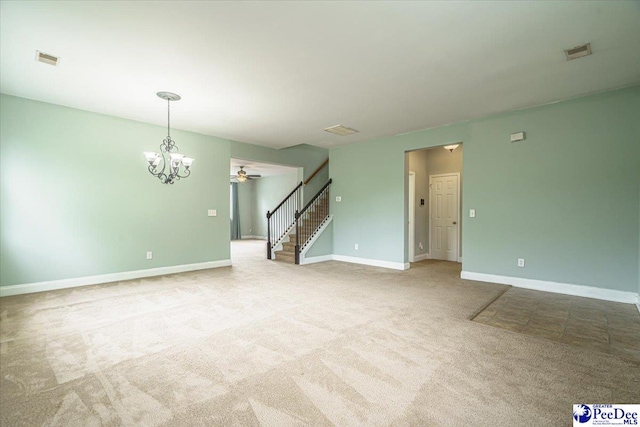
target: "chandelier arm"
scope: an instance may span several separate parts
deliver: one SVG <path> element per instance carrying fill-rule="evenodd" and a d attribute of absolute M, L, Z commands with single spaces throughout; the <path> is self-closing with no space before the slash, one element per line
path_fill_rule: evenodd
<path fill-rule="evenodd" d="M 164 176 L 164 171 L 167 167 L 167 160 L 164 154 L 165 152 L 162 148 L 162 144 L 160 147 L 160 152 L 162 155 L 162 168 L 159 173 L 163 174 Z"/>
<path fill-rule="evenodd" d="M 178 175 L 180 174 L 176 175 L 180 178 L 186 178 L 190 176 L 191 172 L 191 170 L 189 169 L 185 169 L 185 174 L 183 175 Z"/>

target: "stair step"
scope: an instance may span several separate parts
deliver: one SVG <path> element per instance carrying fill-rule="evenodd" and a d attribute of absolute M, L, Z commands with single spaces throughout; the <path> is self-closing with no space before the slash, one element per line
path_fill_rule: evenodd
<path fill-rule="evenodd" d="M 293 253 L 282 251 L 276 251 L 275 254 L 275 259 L 279 261 L 282 261 L 291 263 L 295 263 L 295 253 Z"/>
<path fill-rule="evenodd" d="M 284 242 L 283 245 L 283 251 L 290 252 L 294 252 L 295 250 L 295 241 L 291 242 Z"/>

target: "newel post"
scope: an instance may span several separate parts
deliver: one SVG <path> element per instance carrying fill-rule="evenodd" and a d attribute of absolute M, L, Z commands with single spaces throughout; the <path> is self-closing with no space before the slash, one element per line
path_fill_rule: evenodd
<path fill-rule="evenodd" d="M 269 211 L 268 210 L 266 216 L 267 218 L 267 259 L 272 259 L 271 245 L 270 220 L 271 215 Z"/>
<path fill-rule="evenodd" d="M 299 212 L 296 208 L 295 215 L 296 230 L 295 259 L 295 264 L 300 264 L 300 239 L 299 218 Z"/>

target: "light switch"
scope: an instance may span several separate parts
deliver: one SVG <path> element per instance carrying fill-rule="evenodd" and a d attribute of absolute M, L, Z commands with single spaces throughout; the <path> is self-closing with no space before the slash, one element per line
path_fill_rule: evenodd
<path fill-rule="evenodd" d="M 209 217 L 213 217 L 217 216 L 217 210 L 215 209 L 209 209 L 208 211 L 208 215 Z"/>
<path fill-rule="evenodd" d="M 475 218 L 476 217 L 476 213 L 475 209 L 470 209 L 469 213 L 469 217 L 471 218 Z"/>
<path fill-rule="evenodd" d="M 335 200 L 337 201 L 335 202 L 341 202 L 341 196 L 336 196 Z"/>

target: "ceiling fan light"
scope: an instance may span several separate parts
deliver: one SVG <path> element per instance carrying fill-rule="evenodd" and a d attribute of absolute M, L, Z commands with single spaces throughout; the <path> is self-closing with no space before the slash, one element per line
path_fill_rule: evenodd
<path fill-rule="evenodd" d="M 247 179 L 246 175 L 244 174 L 238 174 L 237 179 L 238 182 L 242 183 L 246 181 Z"/>
<path fill-rule="evenodd" d="M 452 144 L 454 145 L 450 145 L 444 146 L 444 149 L 449 150 L 451 152 L 452 152 L 460 145 L 458 144 Z"/>

